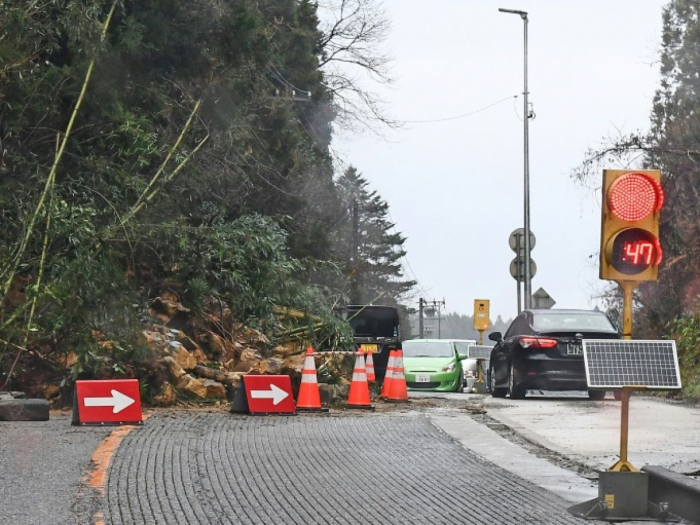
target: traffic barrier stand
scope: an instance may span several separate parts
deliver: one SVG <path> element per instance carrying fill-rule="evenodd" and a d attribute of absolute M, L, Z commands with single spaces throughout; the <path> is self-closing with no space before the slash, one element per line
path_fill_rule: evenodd
<path fill-rule="evenodd" d="M 386 369 L 381 391 L 380 396 L 382 398 L 388 398 L 391 381 L 392 381 L 395 363 L 396 350 L 391 350 L 389 356 Z"/>
<path fill-rule="evenodd" d="M 371 352 L 366 353 L 366 370 L 367 378 L 368 382 L 375 382 L 376 380 L 373 361 L 373 357 Z"/>
<path fill-rule="evenodd" d="M 400 402 L 408 402 L 408 395 L 407 386 L 404 373 L 403 358 L 402 350 L 398 350 L 395 360 L 395 368 L 392 376 L 392 380 L 389 389 L 389 393 L 387 397 L 387 401 Z"/>
<path fill-rule="evenodd" d="M 375 407 L 371 405 L 369 386 L 366 373 L 364 357 L 362 352 L 357 352 L 357 356 L 347 402 L 347 408 L 374 410 Z"/>
<path fill-rule="evenodd" d="M 296 405 L 297 411 L 310 412 L 317 412 L 328 411 L 328 409 L 322 407 L 320 397 L 320 391 L 318 383 L 313 348 L 309 347 L 306 352 L 301 382 Z"/>

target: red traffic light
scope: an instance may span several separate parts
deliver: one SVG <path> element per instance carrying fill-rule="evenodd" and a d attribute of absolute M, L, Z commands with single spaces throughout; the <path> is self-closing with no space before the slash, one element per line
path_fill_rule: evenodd
<path fill-rule="evenodd" d="M 608 195 L 610 209 L 616 216 L 624 221 L 633 222 L 643 219 L 662 207 L 664 198 L 664 193 L 659 183 L 651 177 L 641 173 L 631 173 L 615 180 L 610 188 Z"/>

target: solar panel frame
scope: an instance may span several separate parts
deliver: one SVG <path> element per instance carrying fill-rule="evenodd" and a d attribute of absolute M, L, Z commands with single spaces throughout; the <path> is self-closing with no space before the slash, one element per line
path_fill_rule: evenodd
<path fill-rule="evenodd" d="M 468 348 L 468 357 L 472 359 L 480 359 L 489 360 L 493 347 L 484 345 L 470 345 Z"/>
<path fill-rule="evenodd" d="M 613 390 L 636 386 L 651 390 L 681 390 L 682 384 L 675 340 L 630 340 L 608 339 L 583 339 L 582 345 L 587 384 L 589 388 Z M 613 347 L 624 347 L 633 348 L 640 353 L 635 355 L 636 359 L 630 359 L 629 355 L 624 355 L 620 352 L 612 366 L 617 366 L 617 370 L 601 372 L 600 368 L 605 365 L 610 366 L 610 362 L 593 355 L 597 350 L 596 345 L 608 348 L 608 357 L 615 354 Z M 662 347 L 666 352 L 661 361 L 658 354 L 642 353 L 646 350 L 652 351 L 661 349 L 657 347 Z M 634 364 L 638 373 L 641 367 L 644 372 L 635 376 L 633 371 L 629 371 Z M 656 370 L 649 370 L 650 365 L 664 365 Z M 624 365 L 628 366 L 626 370 L 620 370 Z M 625 359 L 624 363 L 620 364 L 621 359 Z M 601 381 L 604 377 L 608 382 Z M 611 381 L 611 377 L 616 380 Z"/>

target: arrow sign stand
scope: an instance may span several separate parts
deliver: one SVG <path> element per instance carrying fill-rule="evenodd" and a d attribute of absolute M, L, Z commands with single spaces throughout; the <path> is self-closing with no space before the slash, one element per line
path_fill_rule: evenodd
<path fill-rule="evenodd" d="M 75 386 L 72 425 L 143 425 L 140 397 L 140 390 L 138 380 L 132 379 L 130 380 L 110 380 L 76 381 Z"/>
<path fill-rule="evenodd" d="M 271 414 L 282 415 L 294 415 L 296 412 L 296 407 L 294 399 L 290 377 L 287 375 L 244 375 L 242 381 L 244 385 L 249 413 L 255 415 L 267 415 Z"/>

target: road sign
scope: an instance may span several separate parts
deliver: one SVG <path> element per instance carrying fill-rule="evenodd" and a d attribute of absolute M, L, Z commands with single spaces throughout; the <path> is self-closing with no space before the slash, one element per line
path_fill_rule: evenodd
<path fill-rule="evenodd" d="M 141 407 L 139 381 L 134 379 L 126 380 L 84 380 L 76 381 L 75 388 L 73 419 L 72 423 L 76 425 L 85 424 L 142 424 L 143 420 Z"/>
<path fill-rule="evenodd" d="M 518 228 L 512 232 L 509 238 L 509 246 L 516 254 L 520 252 L 524 253 L 525 245 L 525 233 L 524 228 Z M 536 242 L 536 238 L 534 233 L 530 230 L 530 250 L 534 249 Z"/>
<path fill-rule="evenodd" d="M 294 414 L 296 410 L 292 389 L 290 377 L 287 375 L 245 375 L 243 378 L 250 413 L 281 413 Z"/>
<path fill-rule="evenodd" d="M 519 272 L 520 281 L 524 281 L 525 267 L 524 260 L 519 260 L 517 256 L 511 261 L 510 266 L 510 273 L 514 279 L 518 280 L 518 262 L 520 267 Z M 530 274 L 531 278 L 535 276 L 537 272 L 537 266 L 534 261 L 530 258 Z"/>
<path fill-rule="evenodd" d="M 540 309 L 550 309 L 557 303 L 544 289 L 540 287 L 532 296 L 532 307 Z"/>
<path fill-rule="evenodd" d="M 487 330 L 490 326 L 490 301 L 485 299 L 478 299 L 474 301 L 474 308 L 473 325 L 475 330 L 480 331 Z"/>
<path fill-rule="evenodd" d="M 627 386 L 663 390 L 677 390 L 682 387 L 675 342 L 671 340 L 644 341 L 640 340 L 587 340 L 582 341 L 588 387 L 594 388 L 617 389 Z"/>

